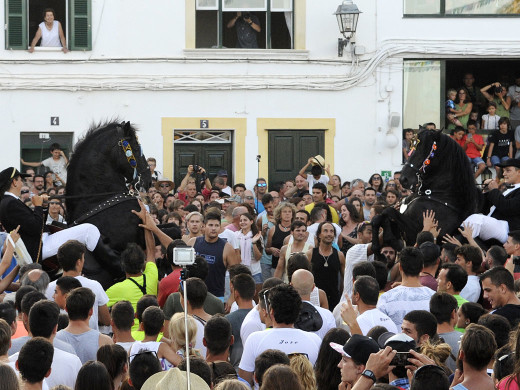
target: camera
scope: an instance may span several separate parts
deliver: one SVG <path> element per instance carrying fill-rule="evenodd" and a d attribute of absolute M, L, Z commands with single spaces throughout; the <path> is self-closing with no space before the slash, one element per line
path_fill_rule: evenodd
<path fill-rule="evenodd" d="M 195 173 L 200 173 L 202 167 L 198 165 L 194 164 L 196 165 L 193 165 L 193 169 Z"/>
<path fill-rule="evenodd" d="M 390 365 L 395 366 L 403 366 L 411 365 L 411 364 L 408 360 L 408 358 L 413 358 L 413 356 L 408 352 L 397 352 L 390 364 Z"/>
<path fill-rule="evenodd" d="M 242 15 L 242 16 L 244 20 L 252 18 L 251 17 L 251 13 L 249 12 L 244 12 Z"/>
<path fill-rule="evenodd" d="M 182 266 L 186 266 L 191 265 L 195 263 L 195 249 L 190 247 L 191 248 L 181 247 L 177 247 L 173 249 L 173 262 L 175 265 Z"/>
<path fill-rule="evenodd" d="M 494 92 L 497 93 L 501 93 L 503 91 L 503 87 L 501 86 L 497 86 L 499 87 L 495 87 Z"/>

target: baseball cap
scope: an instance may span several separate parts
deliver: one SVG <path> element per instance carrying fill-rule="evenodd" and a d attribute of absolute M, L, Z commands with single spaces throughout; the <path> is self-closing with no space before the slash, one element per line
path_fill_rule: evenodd
<path fill-rule="evenodd" d="M 220 170 L 217 172 L 217 176 L 222 177 L 222 176 L 226 176 L 227 177 L 228 175 L 227 170 Z"/>
<path fill-rule="evenodd" d="M 368 360 L 371 353 L 377 353 L 380 349 L 378 343 L 370 337 L 361 335 L 355 334 L 342 346 L 339 344 L 331 342 L 329 345 L 335 350 L 342 355 L 353 359 L 357 363 L 366 364 Z"/>
<path fill-rule="evenodd" d="M 379 336 L 378 341 L 379 346 L 382 348 L 389 346 L 398 352 L 407 352 L 411 349 L 416 349 L 416 344 L 413 338 L 403 333 L 396 334 L 392 332 L 385 332 Z"/>

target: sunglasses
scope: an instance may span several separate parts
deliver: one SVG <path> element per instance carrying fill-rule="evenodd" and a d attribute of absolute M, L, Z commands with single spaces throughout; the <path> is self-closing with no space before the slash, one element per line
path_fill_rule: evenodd
<path fill-rule="evenodd" d="M 303 356 L 307 358 L 308 360 L 309 358 L 309 357 L 307 353 L 293 352 L 295 353 L 289 353 L 288 356 L 290 359 L 297 356 Z"/>
<path fill-rule="evenodd" d="M 162 188 L 166 188 L 171 186 L 168 184 L 160 184 L 161 189 Z"/>
<path fill-rule="evenodd" d="M 246 196 L 245 199 L 249 200 L 253 200 L 255 198 L 252 196 Z"/>
<path fill-rule="evenodd" d="M 265 183 L 258 183 L 257 186 L 260 187 L 265 187 L 268 185 Z"/>
<path fill-rule="evenodd" d="M 133 359 L 133 358 L 139 355 L 146 354 L 150 353 L 151 354 L 155 355 L 156 358 L 158 358 L 157 353 L 154 351 L 145 350 L 141 350 L 140 352 L 133 354 L 129 356 L 129 359 L 130 363 Z"/>
<path fill-rule="evenodd" d="M 25 194 L 29 193 L 29 190 L 23 190 L 22 189 L 21 194 Z"/>

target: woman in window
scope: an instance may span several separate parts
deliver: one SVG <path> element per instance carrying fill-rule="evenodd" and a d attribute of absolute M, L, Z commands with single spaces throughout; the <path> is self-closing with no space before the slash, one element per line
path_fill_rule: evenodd
<path fill-rule="evenodd" d="M 460 88 L 458 91 L 455 103 L 455 108 L 454 117 L 459 119 L 465 130 L 467 127 L 467 123 L 470 114 L 472 110 L 473 106 L 469 98 L 467 90 L 464 88 Z M 448 129 L 453 129 L 457 126 L 453 123 L 448 124 Z"/>
<path fill-rule="evenodd" d="M 55 21 L 55 14 L 53 9 L 47 8 L 43 12 L 44 21 L 40 23 L 37 31 L 29 49 L 30 53 L 34 52 L 34 47 L 41 37 L 41 47 L 62 47 L 62 52 L 67 53 L 68 51 L 66 41 L 62 27 L 59 21 Z"/>

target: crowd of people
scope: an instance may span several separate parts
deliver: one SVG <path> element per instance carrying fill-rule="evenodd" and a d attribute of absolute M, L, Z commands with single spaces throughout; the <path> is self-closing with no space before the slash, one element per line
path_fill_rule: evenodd
<path fill-rule="evenodd" d="M 211 180 L 202 166 L 190 166 L 179 186 L 156 171 L 156 160 L 148 158 L 153 185 L 139 196 L 139 210 L 134 210 L 145 236 L 145 248 L 130 242 L 120 256 L 123 277 L 106 287 L 82 274 L 89 267 L 88 252 L 99 253 L 100 237 L 97 227 L 84 223 L 50 234 L 51 227 L 66 227 L 65 185 L 67 160 L 58 145 L 51 146 L 51 159 L 23 165 L 29 166 L 25 174 L 12 167 L 0 171 L 0 210 L 2 258 L 0 265 L 0 389 L 186 389 L 188 356 L 192 389 L 300 389 L 304 390 L 367 389 L 517 389 L 520 384 L 520 300 L 517 296 L 520 274 L 520 233 L 515 224 L 515 194 L 520 185 L 520 161 L 512 159 L 504 163 L 504 194 L 495 182 L 488 185 L 497 223 L 505 223 L 506 238 L 484 251 L 474 238 L 485 231 L 466 221 L 459 235 L 440 237 L 434 212 L 424 212 L 423 227 L 414 246 L 399 250 L 382 242 L 382 233 L 372 230 L 371 219 L 388 207 L 396 207 L 411 191 L 401 187 L 398 171 L 388 181 L 375 172 L 368 180 L 341 181 L 320 156 L 311 157 L 295 178 L 268 186 L 266 179 L 258 178 L 251 189 L 242 183 L 228 183 L 225 169 Z M 174 260 L 174 249 L 194 247 L 195 262 L 187 267 L 187 275 Z M 46 273 L 39 261 L 31 262 L 26 258 L 41 259 L 56 256 L 60 273 Z M 51 170 L 49 181 L 33 172 L 40 164 Z M 381 238 L 381 253 L 373 253 L 373 234 Z"/>

